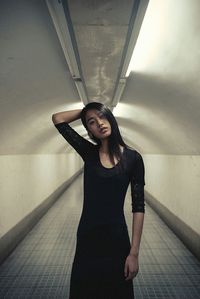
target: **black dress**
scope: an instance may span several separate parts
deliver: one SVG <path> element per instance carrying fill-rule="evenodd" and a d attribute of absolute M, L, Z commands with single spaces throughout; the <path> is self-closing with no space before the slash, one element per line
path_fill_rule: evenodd
<path fill-rule="evenodd" d="M 69 299 L 134 299 L 133 280 L 125 280 L 124 269 L 126 259 L 129 254 L 131 246 L 126 222 L 123 209 L 125 197 L 129 183 L 131 183 L 132 205 L 132 212 L 145 212 L 144 193 L 144 166 L 142 157 L 137 151 L 129 148 L 125 148 L 122 155 L 124 168 L 121 161 L 112 168 L 105 168 L 101 163 L 99 155 L 99 146 L 92 143 L 81 136 L 65 122 L 54 125 L 72 147 L 77 151 L 84 161 L 84 199 L 82 212 L 76 235 L 76 249 L 71 274 Z"/>

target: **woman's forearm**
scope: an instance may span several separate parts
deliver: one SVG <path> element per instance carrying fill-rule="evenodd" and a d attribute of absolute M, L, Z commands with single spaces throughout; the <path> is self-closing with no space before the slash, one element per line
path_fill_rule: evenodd
<path fill-rule="evenodd" d="M 76 120 L 80 118 L 80 114 L 82 110 L 83 109 L 75 109 L 77 110 L 73 110 L 58 112 L 53 114 L 52 116 L 52 120 L 54 124 L 62 122 L 66 122 L 69 123 Z"/>
<path fill-rule="evenodd" d="M 144 213 L 139 212 L 135 212 L 134 214 L 133 212 L 132 229 L 132 238 L 130 254 L 136 256 L 140 255 L 139 254 L 139 250 L 141 238 L 143 227 L 144 217 Z"/>

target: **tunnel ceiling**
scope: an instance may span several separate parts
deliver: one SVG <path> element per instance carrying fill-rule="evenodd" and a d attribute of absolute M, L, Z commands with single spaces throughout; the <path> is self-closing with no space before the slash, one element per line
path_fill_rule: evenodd
<path fill-rule="evenodd" d="M 135 58 L 135 67 L 127 79 L 124 91 L 117 106 L 113 111 L 119 123 L 120 128 L 126 142 L 145 154 L 162 154 L 197 155 L 200 151 L 199 133 L 200 123 L 200 94 L 199 90 L 200 82 L 200 38 L 199 33 L 200 23 L 198 13 L 200 9 L 200 2 L 193 0 L 189 2 L 185 0 L 166 0 L 164 4 L 157 0 L 150 0 L 142 29 L 136 45 L 139 49 Z M 52 123 L 51 116 L 54 112 L 84 107 L 76 87 L 76 83 L 72 75 L 46 1 L 37 0 L 27 1 L 23 0 L 15 1 L 2 0 L 0 14 L 0 85 L 1 91 L 0 95 L 1 155 L 48 154 L 65 153 L 70 150 L 64 140 L 59 136 Z M 82 77 L 88 97 L 88 101 L 97 100 L 110 105 L 117 82 L 122 62 L 123 53 L 126 49 L 127 33 L 130 28 L 129 23 L 134 1 L 77 1 L 68 1 L 73 31 L 79 57 Z M 78 120 L 73 123 L 78 132 L 87 137 L 86 132 Z M 60 1 L 54 1 L 58 6 Z"/>
<path fill-rule="evenodd" d="M 86 87 L 89 101 L 100 101 L 107 104 L 111 102 L 121 62 L 123 50 L 125 46 L 126 38 L 129 24 L 134 4 L 134 0 L 128 0 L 122 1 L 118 0 L 100 1 L 93 1 L 89 0 L 85 1 L 77 0 L 69 0 L 69 9 L 74 31 L 80 58 L 81 66 Z"/>

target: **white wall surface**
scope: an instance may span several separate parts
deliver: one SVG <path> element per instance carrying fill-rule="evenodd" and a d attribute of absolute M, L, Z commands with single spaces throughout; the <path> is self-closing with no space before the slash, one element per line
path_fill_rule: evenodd
<path fill-rule="evenodd" d="M 155 198 L 196 232 L 200 235 L 200 160 L 200 156 L 172 155 L 143 155 L 145 166 L 146 190 Z"/>
<path fill-rule="evenodd" d="M 83 165 L 82 159 L 75 153 L 66 153 L 68 154 L 42 155 L 4 155 L 0 156 L 0 237 L 1 237 L 32 211 L 57 189 L 61 185 L 76 173 Z"/>

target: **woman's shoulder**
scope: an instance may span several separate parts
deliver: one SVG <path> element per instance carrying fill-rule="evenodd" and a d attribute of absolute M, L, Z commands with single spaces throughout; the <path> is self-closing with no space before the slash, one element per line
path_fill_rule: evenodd
<path fill-rule="evenodd" d="M 127 147 L 126 150 L 126 155 L 125 155 L 128 167 L 133 168 L 137 165 L 143 164 L 143 158 L 141 153 L 137 150 L 133 148 L 129 147 Z"/>
<path fill-rule="evenodd" d="M 133 148 L 129 147 L 127 147 L 126 150 L 128 157 L 136 159 L 139 158 L 143 157 L 142 156 L 140 153 L 140 152 Z"/>
<path fill-rule="evenodd" d="M 143 158 L 140 152 L 135 149 L 131 148 L 126 148 L 127 155 L 126 156 L 127 167 L 129 171 L 129 173 L 134 175 L 134 177 L 138 177 L 136 176 L 141 175 L 141 177 L 143 177 L 144 169 L 144 165 Z"/>

